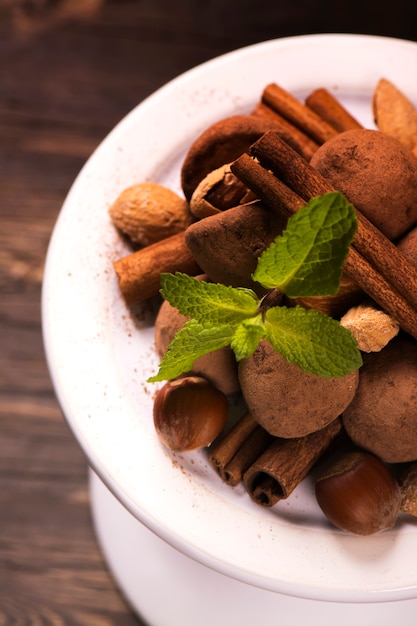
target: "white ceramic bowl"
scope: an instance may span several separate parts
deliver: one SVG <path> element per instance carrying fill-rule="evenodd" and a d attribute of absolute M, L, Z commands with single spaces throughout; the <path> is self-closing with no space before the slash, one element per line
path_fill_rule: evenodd
<path fill-rule="evenodd" d="M 380 624 L 392 623 L 388 605 L 395 607 L 395 615 L 404 610 L 403 626 L 417 624 L 417 525 L 404 518 L 393 531 L 366 538 L 350 536 L 331 528 L 317 507 L 307 480 L 288 499 L 267 510 L 253 504 L 242 488 L 227 488 L 209 467 L 204 451 L 173 456 L 161 446 L 152 426 L 152 398 L 155 387 L 144 382 L 159 364 L 153 348 L 153 311 L 144 306 L 141 321 L 131 316 L 120 296 L 111 262 L 128 252 L 109 220 L 107 209 L 119 192 L 133 183 L 148 180 L 157 181 L 179 191 L 179 169 L 187 147 L 199 133 L 216 120 L 235 113 L 248 112 L 258 100 L 265 85 L 275 81 L 300 98 L 322 85 L 332 91 L 365 126 L 372 127 L 371 96 L 379 77 L 390 79 L 417 103 L 417 44 L 393 39 L 352 35 L 313 35 L 265 42 L 220 57 L 189 71 L 157 91 L 122 120 L 92 155 L 70 190 L 55 227 L 47 257 L 43 295 L 43 325 L 46 350 L 52 378 L 62 410 L 93 471 L 92 501 L 98 532 L 111 567 L 134 608 L 155 626 L 202 626 L 214 619 L 218 625 L 254 623 L 253 607 L 262 601 L 269 607 L 259 623 L 265 626 L 274 623 L 286 606 L 293 617 L 297 607 L 313 624 L 330 610 L 341 625 L 347 613 L 341 607 L 350 606 L 349 620 L 358 606 L 377 609 L 386 603 L 378 618 Z M 167 582 L 175 583 L 175 598 L 180 598 L 187 585 L 185 596 L 199 613 L 198 619 L 178 601 L 174 610 L 163 608 L 158 594 Z M 224 591 L 221 611 L 214 612 L 214 602 L 201 603 L 215 583 Z M 130 537 L 129 528 L 141 538 L 125 552 L 120 542 Z M 199 570 L 186 584 L 181 578 L 186 563 Z M 166 568 L 167 551 L 173 550 L 179 561 Z M 139 561 L 145 545 L 148 563 Z M 157 583 L 150 571 L 158 571 Z"/>

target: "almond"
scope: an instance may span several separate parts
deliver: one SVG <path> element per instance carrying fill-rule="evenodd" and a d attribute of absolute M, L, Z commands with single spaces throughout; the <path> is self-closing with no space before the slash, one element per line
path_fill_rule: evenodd
<path fill-rule="evenodd" d="M 378 83 L 375 89 L 373 99 L 373 113 L 375 122 L 379 130 L 384 133 L 393 136 L 405 146 L 411 149 L 417 157 L 417 109 L 411 101 L 396 86 L 386 79 L 381 79 Z"/>

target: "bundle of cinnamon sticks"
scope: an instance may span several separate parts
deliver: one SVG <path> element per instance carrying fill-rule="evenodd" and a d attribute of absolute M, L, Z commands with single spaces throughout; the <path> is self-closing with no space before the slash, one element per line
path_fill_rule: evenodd
<path fill-rule="evenodd" d="M 223 481 L 233 487 L 243 481 L 247 491 L 253 500 L 263 506 L 272 506 L 280 500 L 288 497 L 309 472 L 342 429 L 341 421 L 337 419 L 326 427 L 305 437 L 286 439 L 272 436 L 257 423 L 249 412 L 237 421 L 232 429 L 210 450 L 209 457 L 210 462 Z"/>

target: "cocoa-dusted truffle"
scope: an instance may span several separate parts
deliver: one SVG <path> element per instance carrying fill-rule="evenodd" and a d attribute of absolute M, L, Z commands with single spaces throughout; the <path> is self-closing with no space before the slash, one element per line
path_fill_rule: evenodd
<path fill-rule="evenodd" d="M 186 242 L 200 268 L 214 282 L 236 287 L 245 287 L 254 289 L 261 296 L 266 290 L 252 280 L 252 275 L 257 266 L 258 258 L 284 227 L 284 221 L 266 209 L 259 203 L 230 208 L 226 211 L 205 218 L 192 224 L 186 231 Z"/>
<path fill-rule="evenodd" d="M 237 373 L 237 366 L 233 351 L 228 347 L 226 347 L 207 354 L 201 357 L 194 362 L 191 372 L 194 375 L 203 377 L 210 381 L 214 386 L 226 395 L 232 395 L 240 391 Z M 163 301 L 155 321 L 155 327 L 154 331 L 155 345 L 158 354 L 161 359 L 166 352 L 169 344 L 175 335 L 184 325 L 188 318 L 183 315 L 167 301 Z"/>
<path fill-rule="evenodd" d="M 344 193 L 349 200 L 376 226 L 390 239 L 396 239 L 408 230 L 417 220 L 417 160 L 414 154 L 396 139 L 378 131 L 366 129 L 344 131 L 323 144 L 312 157 L 311 164 L 338 190 Z"/>
<path fill-rule="evenodd" d="M 353 399 L 358 383 L 358 370 L 340 378 L 324 378 L 304 372 L 296 365 L 288 363 L 284 357 L 275 351 L 271 344 L 262 340 L 252 356 L 239 362 L 239 378 L 243 395 L 249 410 L 257 421 L 271 434 L 279 437 L 288 438 L 302 437 L 323 428 L 339 416 Z"/>
<path fill-rule="evenodd" d="M 398 463 L 417 459 L 417 342 L 411 338 L 403 336 L 393 339 L 382 351 L 363 355 L 364 364 L 361 368 L 358 389 L 354 398 L 343 414 L 343 424 L 350 438 L 358 445 L 377 455 L 385 462 Z"/>

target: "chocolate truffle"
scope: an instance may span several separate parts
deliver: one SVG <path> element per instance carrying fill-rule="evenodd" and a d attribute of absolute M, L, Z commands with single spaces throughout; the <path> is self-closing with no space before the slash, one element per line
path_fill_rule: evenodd
<path fill-rule="evenodd" d="M 271 434 L 279 437 L 288 438 L 302 437 L 323 428 L 335 419 L 340 416 L 352 400 L 357 388 L 359 375 L 357 370 L 343 377 L 337 378 L 324 378 L 304 372 L 299 366 L 290 363 L 266 341 L 261 341 L 252 356 L 239 362 L 239 378 L 243 395 L 249 410 L 257 421 Z"/>
<path fill-rule="evenodd" d="M 261 254 L 282 230 L 285 222 L 258 203 L 232 208 L 228 210 L 205 218 L 189 226 L 186 232 L 186 242 L 200 268 L 214 282 L 237 287 L 253 288 L 260 296 L 264 294 L 266 290 L 252 280 L 252 275 L 257 265 L 258 259 Z"/>
<path fill-rule="evenodd" d="M 367 129 L 359 129 L 342 132 L 322 145 L 312 157 L 311 165 L 323 175 L 334 188 L 344 193 L 351 203 L 359 210 L 390 239 L 396 239 L 406 232 L 417 220 L 417 159 L 413 153 L 396 139 L 378 131 Z"/>
<path fill-rule="evenodd" d="M 349 436 L 356 444 L 373 453 L 384 461 L 390 463 L 399 463 L 417 459 L 417 342 L 410 338 L 404 336 L 393 339 L 382 351 L 364 355 L 364 363 L 360 371 L 358 390 L 354 398 L 343 414 L 343 424 Z"/>

